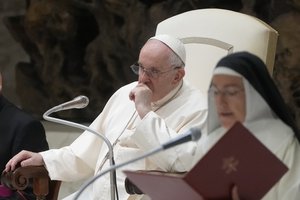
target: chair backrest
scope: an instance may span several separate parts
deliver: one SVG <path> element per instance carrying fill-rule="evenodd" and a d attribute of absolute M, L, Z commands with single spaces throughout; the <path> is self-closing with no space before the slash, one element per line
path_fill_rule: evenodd
<path fill-rule="evenodd" d="M 187 54 L 186 69 L 186 79 L 201 90 L 206 93 L 209 86 L 212 71 L 217 61 L 222 57 L 233 52 L 246 51 L 253 53 L 262 59 L 266 64 L 270 73 L 272 74 L 275 56 L 276 47 L 278 35 L 277 31 L 262 21 L 252 16 L 228 10 L 208 8 L 210 9 L 201 9 L 185 12 L 169 18 L 159 23 L 157 27 L 156 34 L 169 34 L 181 39 L 185 44 Z"/>

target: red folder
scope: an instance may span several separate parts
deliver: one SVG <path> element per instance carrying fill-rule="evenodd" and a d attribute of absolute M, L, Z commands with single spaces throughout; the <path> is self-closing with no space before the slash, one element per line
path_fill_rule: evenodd
<path fill-rule="evenodd" d="M 231 199 L 231 190 L 234 185 L 237 185 L 239 193 L 241 199 L 246 200 L 257 200 L 262 198 L 272 187 L 289 169 L 268 149 L 240 123 L 236 123 L 207 153 L 190 171 L 185 174 L 175 175 L 171 173 L 147 171 L 124 171 L 128 178 L 132 182 L 144 193 L 151 197 L 152 200 L 200 200 L 203 198 L 209 200 L 226 200 Z"/>

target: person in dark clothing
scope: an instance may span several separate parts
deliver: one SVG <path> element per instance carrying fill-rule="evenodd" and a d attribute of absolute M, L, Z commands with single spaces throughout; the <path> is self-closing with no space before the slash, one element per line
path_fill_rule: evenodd
<path fill-rule="evenodd" d="M 0 145 L 0 168 L 1 172 L 4 171 L 6 163 L 15 155 L 22 150 L 28 150 L 36 152 L 47 150 L 49 149 L 48 143 L 46 139 L 45 130 L 42 124 L 39 120 L 34 118 L 29 114 L 23 111 L 16 106 L 7 99 L 5 97 L 2 92 L 2 73 L 0 70 L 0 138 L 1 136 Z M 0 200 L 5 199 L 35 199 L 31 187 L 22 192 L 18 191 L 11 191 L 3 185 L 0 185 Z"/>

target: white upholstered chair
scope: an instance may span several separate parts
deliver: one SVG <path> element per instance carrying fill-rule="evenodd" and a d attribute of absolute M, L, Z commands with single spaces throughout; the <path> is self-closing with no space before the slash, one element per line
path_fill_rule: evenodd
<path fill-rule="evenodd" d="M 206 93 L 211 77 L 211 73 L 217 61 L 222 57 L 233 52 L 242 51 L 248 51 L 260 57 L 266 64 L 270 73 L 272 74 L 275 56 L 276 47 L 278 35 L 277 31 L 262 21 L 252 16 L 232 11 L 220 9 L 202 9 L 194 10 L 179 14 L 160 22 L 157 27 L 156 34 L 169 34 L 179 38 L 185 43 L 187 53 L 186 70 L 186 79 Z"/>

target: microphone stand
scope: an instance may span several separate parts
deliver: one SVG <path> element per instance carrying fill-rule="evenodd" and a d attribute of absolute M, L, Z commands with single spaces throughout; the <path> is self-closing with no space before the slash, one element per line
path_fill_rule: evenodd
<path fill-rule="evenodd" d="M 107 144 L 109 151 L 109 157 L 110 165 L 111 167 L 115 165 L 113 153 L 113 148 L 110 142 L 106 137 L 92 129 L 86 126 L 76 123 L 57 118 L 51 117 L 49 115 L 55 112 L 57 112 L 64 109 L 61 109 L 61 106 L 56 106 L 48 110 L 43 114 L 43 118 L 46 120 L 57 123 L 73 127 L 86 131 L 86 130 L 92 133 L 97 136 L 101 137 L 106 144 Z M 115 200 L 115 193 L 117 190 L 116 178 L 116 174 L 115 170 L 110 170 L 110 182 L 111 196 L 111 200 Z"/>
<path fill-rule="evenodd" d="M 201 136 L 201 132 L 200 130 L 192 127 L 188 133 L 175 138 L 163 144 L 157 148 L 149 151 L 142 155 L 122 163 L 115 165 L 110 166 L 110 167 L 103 171 L 99 174 L 95 176 L 82 186 L 76 195 L 74 199 L 74 200 L 78 200 L 79 197 L 86 188 L 95 181 L 102 176 L 111 171 L 116 171 L 116 169 L 145 158 L 164 150 L 168 149 L 180 144 L 191 141 L 195 141 L 199 140 Z"/>
<path fill-rule="evenodd" d="M 82 186 L 76 195 L 74 199 L 74 200 L 78 200 L 79 197 L 85 189 L 99 178 L 106 174 L 107 173 L 111 171 L 115 171 L 116 169 L 124 166 L 136 161 L 143 159 L 159 152 L 165 149 L 163 147 L 159 147 L 144 154 L 140 156 L 122 163 L 115 165 L 110 166 L 110 167 L 103 171 L 99 174 L 95 176 Z"/>

